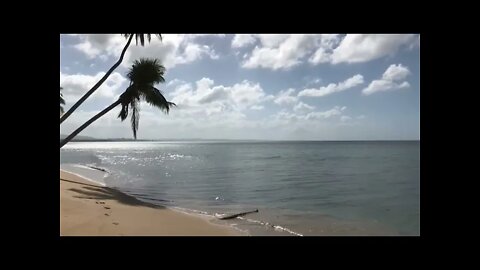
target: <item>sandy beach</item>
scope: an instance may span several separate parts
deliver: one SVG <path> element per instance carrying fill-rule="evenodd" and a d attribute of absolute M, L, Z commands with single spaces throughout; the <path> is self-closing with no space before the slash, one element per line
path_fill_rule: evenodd
<path fill-rule="evenodd" d="M 159 206 L 150 205 L 113 189 L 96 184 L 76 175 L 60 170 L 60 236 L 67 236 L 236 236 L 243 235 L 238 231 L 229 227 L 210 223 L 207 218 L 190 215 Z"/>

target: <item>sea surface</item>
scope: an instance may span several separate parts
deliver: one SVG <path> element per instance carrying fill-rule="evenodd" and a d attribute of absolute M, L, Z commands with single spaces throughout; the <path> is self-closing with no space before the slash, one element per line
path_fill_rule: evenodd
<path fill-rule="evenodd" d="M 60 150 L 61 169 L 81 174 L 147 202 L 164 205 L 182 211 L 212 216 L 220 214 L 229 214 L 258 209 L 258 212 L 225 221 L 219 220 L 214 222 L 221 224 L 227 224 L 252 235 L 280 236 L 311 235 L 325 236 L 420 235 L 420 141 L 347 141 L 343 142 L 305 141 L 266 142 L 257 141 L 159 141 L 155 142 L 70 142 Z"/>

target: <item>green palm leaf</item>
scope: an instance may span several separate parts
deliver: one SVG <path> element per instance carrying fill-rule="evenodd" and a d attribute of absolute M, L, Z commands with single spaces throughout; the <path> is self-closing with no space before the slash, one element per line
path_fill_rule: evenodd
<path fill-rule="evenodd" d="M 140 41 L 141 46 L 144 46 L 145 42 L 145 35 L 149 43 L 150 41 L 151 43 L 151 34 L 136 33 L 134 34 L 122 34 L 124 37 L 128 39 L 130 36 L 131 35 L 135 35 L 136 46 L 137 45 L 138 45 L 140 39 Z M 161 42 L 162 41 L 162 37 L 161 34 L 153 34 L 159 38 Z"/>
<path fill-rule="evenodd" d="M 161 91 L 154 87 L 155 84 L 162 83 L 165 81 L 163 77 L 165 71 L 165 67 L 161 65 L 158 59 L 147 59 L 143 58 L 135 61 L 127 73 L 127 77 L 130 81 L 130 85 L 124 93 L 119 98 L 122 107 L 118 117 L 123 121 L 131 114 L 131 122 L 133 134 L 135 139 L 137 138 L 137 133 L 139 125 L 140 112 L 139 101 L 144 100 L 151 105 L 158 108 L 166 113 L 168 113 L 171 107 L 176 105 L 173 103 L 166 100 Z"/>

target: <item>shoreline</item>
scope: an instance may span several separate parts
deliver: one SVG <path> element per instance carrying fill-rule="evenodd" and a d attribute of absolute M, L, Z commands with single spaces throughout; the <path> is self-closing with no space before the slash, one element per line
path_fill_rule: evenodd
<path fill-rule="evenodd" d="M 60 170 L 60 236 L 67 236 L 246 236 L 247 234 L 226 225 L 221 225 L 210 222 L 211 218 L 182 212 L 174 209 L 141 201 L 131 196 L 109 187 L 99 185 L 76 173 Z"/>

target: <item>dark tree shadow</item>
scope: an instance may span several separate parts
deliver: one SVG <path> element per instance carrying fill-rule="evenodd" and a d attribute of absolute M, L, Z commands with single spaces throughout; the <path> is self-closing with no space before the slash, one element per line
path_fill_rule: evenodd
<path fill-rule="evenodd" d="M 73 196 L 77 198 L 100 200 L 114 200 L 120 203 L 133 206 L 144 206 L 152 208 L 160 209 L 164 209 L 165 207 L 141 201 L 131 196 L 121 192 L 112 188 L 95 186 L 93 185 L 77 183 L 83 185 L 83 187 L 77 188 L 71 188 L 67 190 L 69 190 L 78 193 L 78 196 Z M 72 182 L 67 180 L 61 179 L 65 181 Z"/>

